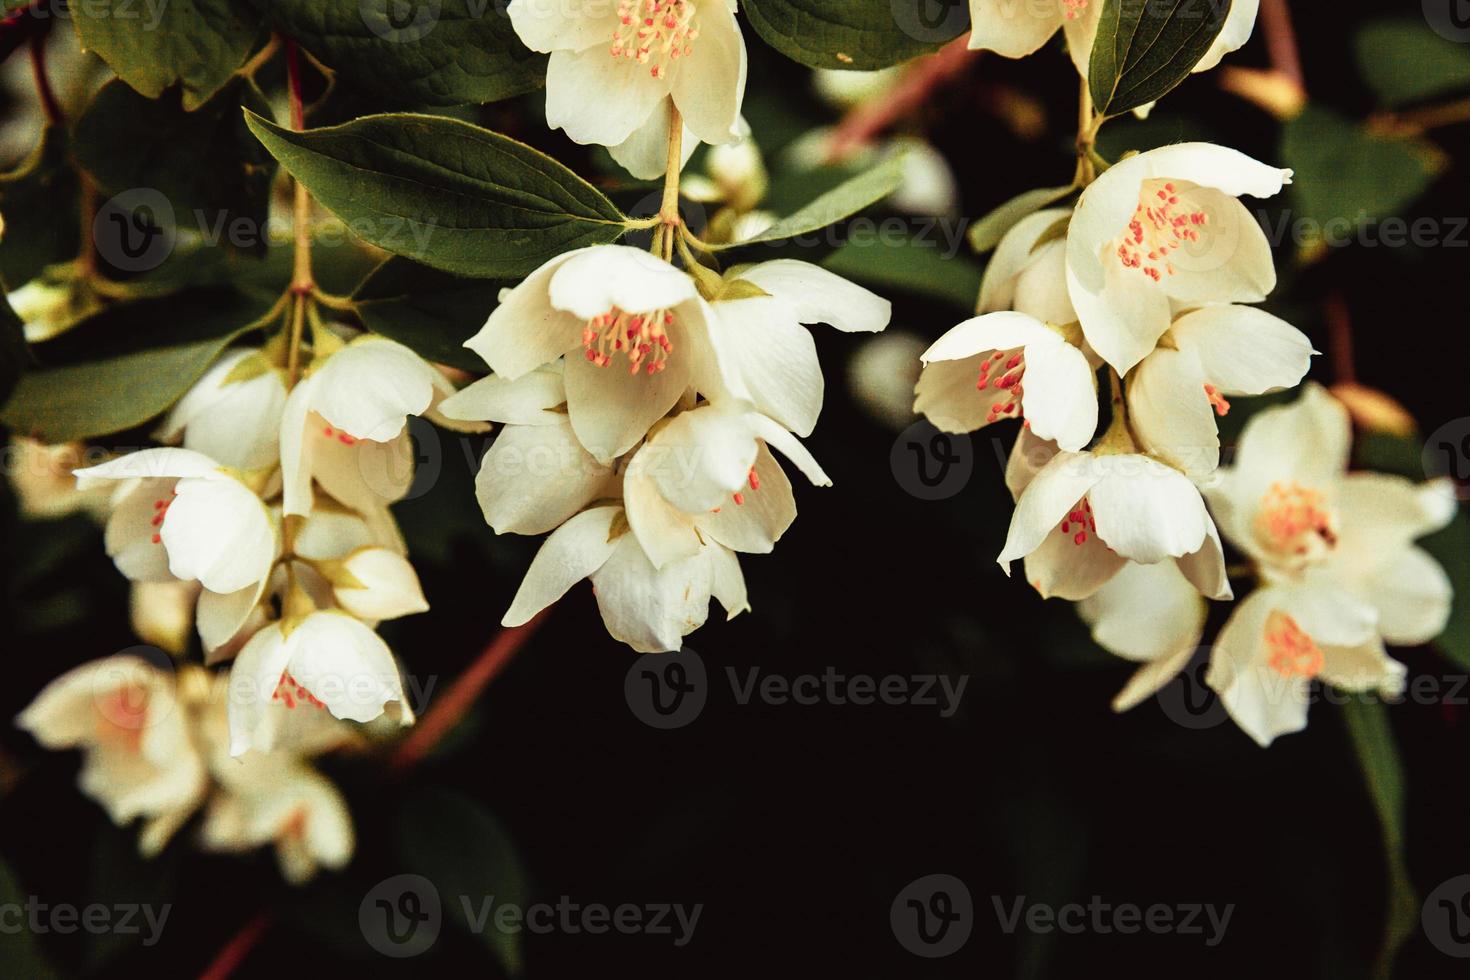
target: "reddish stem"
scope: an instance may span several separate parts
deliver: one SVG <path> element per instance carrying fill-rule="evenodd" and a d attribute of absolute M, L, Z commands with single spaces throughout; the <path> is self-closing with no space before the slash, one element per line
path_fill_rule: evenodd
<path fill-rule="evenodd" d="M 299 47 L 292 38 L 286 37 L 285 42 L 291 122 L 293 130 L 300 131 L 304 129 L 304 105 L 302 91 L 302 82 Z"/>
<path fill-rule="evenodd" d="M 1286 0 L 1262 0 L 1259 14 L 1273 69 L 1293 82 L 1300 89 L 1305 90 L 1305 79 L 1300 59 L 1294 26 Z"/>
<path fill-rule="evenodd" d="M 46 68 L 46 49 L 47 35 L 45 31 L 38 31 L 30 37 L 29 47 L 35 85 L 44 117 L 49 125 L 56 126 L 64 123 L 64 114 L 59 102 L 51 86 Z"/>
<path fill-rule="evenodd" d="M 1352 383 L 1356 381 L 1354 346 L 1350 313 L 1343 296 L 1337 292 L 1333 292 L 1324 300 L 1325 320 L 1329 332 L 1331 360 L 1335 377 L 1339 383 Z"/>
<path fill-rule="evenodd" d="M 246 923 L 242 928 L 220 951 L 200 975 L 200 980 L 225 980 L 233 974 L 268 932 L 272 922 L 271 913 L 263 911 Z"/>

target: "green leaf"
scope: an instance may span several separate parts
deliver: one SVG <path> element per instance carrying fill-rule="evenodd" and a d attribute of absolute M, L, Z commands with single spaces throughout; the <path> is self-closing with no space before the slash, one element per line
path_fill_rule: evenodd
<path fill-rule="evenodd" d="M 79 186 L 75 173 L 69 165 L 67 137 L 64 128 L 47 127 L 35 151 L 14 171 L 0 176 L 0 211 L 4 220 L 4 229 L 0 236 L 0 276 L 17 288 L 35 278 L 48 265 L 75 258 L 79 248 L 77 206 Z"/>
<path fill-rule="evenodd" d="M 1090 58 L 1089 86 L 1096 110 L 1104 116 L 1118 115 L 1161 98 L 1186 78 L 1222 31 L 1232 0 L 1105 0 Z"/>
<path fill-rule="evenodd" d="M 8 397 L 18 379 L 31 360 L 25 338 L 24 325 L 7 300 L 8 288 L 0 279 L 0 405 Z"/>
<path fill-rule="evenodd" d="M 993 250 L 1008 231 L 1026 217 L 1049 206 L 1067 196 L 1077 188 L 1072 185 L 1053 187 L 1043 187 L 1027 191 L 1005 202 L 981 219 L 969 231 L 969 241 L 976 254 L 983 254 Z"/>
<path fill-rule="evenodd" d="M 493 915 L 500 906 L 514 905 L 524 909 L 530 902 L 530 887 L 514 843 L 500 822 L 477 802 L 454 791 L 432 788 L 408 795 L 397 815 L 398 851 L 407 872 L 423 875 L 436 885 L 445 910 L 454 921 L 475 934 L 490 947 L 510 975 L 519 974 L 522 966 L 520 933 L 497 929 Z M 482 923 L 471 921 L 466 912 L 480 916 L 486 899 L 493 899 L 488 919 Z M 472 905 L 467 911 L 462 896 Z"/>
<path fill-rule="evenodd" d="M 1384 980 L 1391 976 L 1394 958 L 1404 942 L 1418 931 L 1420 902 L 1408 874 L 1404 849 L 1405 793 L 1403 765 L 1393 737 L 1386 706 L 1381 702 L 1349 698 L 1344 706 L 1345 722 L 1382 830 L 1389 892 L 1384 936 L 1374 974 Z"/>
<path fill-rule="evenodd" d="M 1444 568 L 1453 586 L 1451 615 L 1444 631 L 1434 642 L 1434 646 L 1461 667 L 1470 669 L 1470 515 L 1462 511 L 1445 529 L 1423 540 L 1422 545 Z"/>
<path fill-rule="evenodd" d="M 217 236 L 228 245 L 231 225 L 243 220 L 249 229 L 249 251 L 259 254 L 266 248 L 266 226 L 275 161 L 251 134 L 239 109 L 243 106 L 263 115 L 270 112 L 268 101 L 252 81 L 237 77 L 208 102 L 193 112 L 185 111 L 175 91 L 156 100 L 145 98 L 117 79 L 104 87 L 75 127 L 75 150 L 78 161 L 108 195 L 145 188 L 162 194 L 174 210 L 172 225 L 193 226 L 205 236 Z"/>
<path fill-rule="evenodd" d="M 866 172 L 845 182 L 821 196 L 794 214 L 777 222 L 760 235 L 734 243 L 714 246 L 716 250 L 743 248 L 753 245 L 780 242 L 806 235 L 830 226 L 871 206 L 893 193 L 902 183 L 904 171 L 904 153 L 894 155 Z"/>
<path fill-rule="evenodd" d="M 182 85 L 184 109 L 196 109 L 218 91 L 244 62 L 260 30 L 259 19 L 246 0 L 170 0 L 160 3 L 144 3 L 137 0 L 90 0 L 72 6 L 71 13 L 84 48 L 95 52 L 127 83 L 148 98 L 158 98 L 170 85 Z"/>
<path fill-rule="evenodd" d="M 7 976 L 27 978 L 31 980 L 47 980 L 58 975 L 44 956 L 33 932 L 22 924 L 21 928 L 0 928 L 0 961 Z M 0 860 L 0 908 L 19 908 L 23 917 L 29 895 L 5 861 Z"/>
<path fill-rule="evenodd" d="M 501 5 L 485 0 L 457 0 L 401 5 L 412 17 L 397 15 L 398 0 L 274 0 L 267 9 L 273 24 L 300 43 L 354 85 L 399 104 L 446 106 L 497 101 L 536 89 L 544 83 L 546 59 L 522 45 Z"/>
<path fill-rule="evenodd" d="M 745 0 L 740 7 L 758 34 L 781 53 L 809 67 L 845 70 L 872 70 L 884 68 L 936 50 L 965 31 L 969 24 L 965 0 L 752 0 Z"/>
<path fill-rule="evenodd" d="M 820 263 L 830 271 L 882 293 L 898 290 L 913 293 L 945 303 L 967 314 L 972 314 L 977 302 L 983 271 L 979 265 L 963 256 L 949 254 L 941 243 L 910 239 L 899 245 L 878 241 L 849 242 Z"/>
<path fill-rule="evenodd" d="M 1465 46 L 1440 36 L 1421 19 L 1388 19 L 1369 23 L 1358 31 L 1354 43 L 1360 74 L 1384 106 L 1399 106 L 1470 87 L 1470 53 Z"/>
<path fill-rule="evenodd" d="M 217 289 L 201 289 L 173 296 L 127 304 L 97 314 L 56 340 L 32 347 L 40 367 L 24 374 L 0 414 L 0 421 L 16 432 L 54 443 L 106 435 L 137 427 L 167 410 L 207 369 L 231 341 L 249 330 L 271 304 L 264 297 Z"/>
<path fill-rule="evenodd" d="M 435 270 L 396 256 L 385 261 L 364 280 L 352 298 L 366 328 L 404 344 L 429 360 L 476 373 L 487 371 L 482 359 L 462 345 L 482 327 L 498 303 L 499 290 L 515 283 L 508 281 L 469 279 Z"/>
<path fill-rule="evenodd" d="M 1298 206 L 1296 220 L 1307 219 L 1300 229 L 1299 240 L 1304 251 L 1318 246 L 1320 242 L 1348 238 L 1354 230 L 1373 221 L 1403 213 L 1427 189 L 1438 169 L 1433 151 L 1420 141 L 1376 136 L 1357 123 L 1315 105 L 1283 126 L 1281 160 L 1295 171 L 1291 193 Z"/>
<path fill-rule="evenodd" d="M 454 119 L 414 114 L 390 114 L 365 117 L 340 126 L 294 133 L 249 113 L 248 124 L 270 152 L 326 207 L 369 243 L 445 271 L 486 278 L 519 278 L 567 250 L 614 241 L 624 233 L 626 217 L 599 191 L 557 161 L 508 137 Z"/>

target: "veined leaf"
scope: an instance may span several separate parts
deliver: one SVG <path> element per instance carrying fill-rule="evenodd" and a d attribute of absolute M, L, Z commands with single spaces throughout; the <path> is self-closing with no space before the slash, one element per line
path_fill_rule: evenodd
<path fill-rule="evenodd" d="M 496 101 L 534 90 L 544 83 L 546 58 L 527 49 L 519 40 L 502 5 L 485 0 L 455 0 L 401 5 L 409 17 L 398 13 L 399 0 L 271 0 L 266 12 L 274 24 L 355 85 L 399 104 L 445 106 Z"/>
<path fill-rule="evenodd" d="M 964 32 L 969 25 L 967 0 L 744 0 L 740 7 L 758 34 L 777 50 L 796 61 L 816 69 L 878 70 L 931 52 Z"/>
<path fill-rule="evenodd" d="M 157 98 L 174 83 L 182 85 L 184 109 L 191 110 L 203 104 L 226 83 L 245 60 L 260 31 L 259 17 L 246 0 L 173 0 L 152 4 L 129 0 L 92 0 L 71 6 L 71 13 L 84 48 L 95 51 L 123 80 L 146 97 Z"/>
<path fill-rule="evenodd" d="M 353 297 L 358 314 L 368 329 L 406 345 L 428 360 L 481 374 L 487 369 L 482 359 L 462 345 L 482 327 L 497 305 L 500 289 L 515 284 L 511 281 L 468 279 L 426 267 L 407 259 L 396 257 L 386 260 L 362 282 Z"/>
<path fill-rule="evenodd" d="M 340 126 L 294 133 L 251 113 L 247 123 L 270 152 L 328 208 L 362 238 L 386 250 L 445 271 L 485 278 L 519 278 L 564 251 L 614 241 L 624 233 L 626 217 L 597 189 L 552 158 L 507 137 L 454 119 L 416 114 L 385 114 L 365 117 Z"/>
<path fill-rule="evenodd" d="M 779 242 L 809 234 L 834 224 L 867 208 L 892 194 L 903 181 L 904 159 L 902 153 L 892 156 L 870 170 L 841 184 L 790 216 L 779 221 L 756 237 L 716 247 L 720 249 L 744 248 L 752 245 Z"/>
<path fill-rule="evenodd" d="M 1117 115 L 1161 98 L 1185 79 L 1219 36 L 1231 8 L 1231 0 L 1105 0 L 1090 58 L 1089 85 L 1096 111 L 1106 116 Z"/>

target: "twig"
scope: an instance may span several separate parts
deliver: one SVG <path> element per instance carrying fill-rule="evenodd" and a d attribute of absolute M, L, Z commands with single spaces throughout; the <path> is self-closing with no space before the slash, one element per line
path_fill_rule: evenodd
<path fill-rule="evenodd" d="M 29 47 L 35 85 L 44 117 L 49 126 L 57 126 L 64 123 L 64 113 L 49 80 L 46 68 L 46 54 L 47 32 L 38 31 L 30 37 Z"/>
<path fill-rule="evenodd" d="M 968 49 L 969 34 L 965 33 L 932 55 L 916 61 L 887 97 L 857 106 L 842 120 L 830 136 L 827 146 L 827 159 L 832 162 L 837 162 L 860 149 L 902 119 L 915 112 L 930 100 L 933 93 L 957 77 L 972 64 L 981 52 Z"/>
<path fill-rule="evenodd" d="M 1302 67 L 1294 28 L 1286 0 L 1262 0 L 1259 13 L 1259 17 L 1266 40 L 1270 61 L 1274 70 L 1305 92 L 1305 79 Z"/>
<path fill-rule="evenodd" d="M 1330 353 L 1334 374 L 1339 383 L 1355 383 L 1356 379 L 1351 317 L 1345 300 L 1339 292 L 1331 292 L 1324 301 L 1325 321 L 1329 331 Z"/>
<path fill-rule="evenodd" d="M 269 930 L 273 920 L 271 913 L 267 911 L 262 911 L 244 925 L 241 929 L 220 951 L 200 975 L 200 980 L 225 980 L 233 974 L 264 937 Z"/>

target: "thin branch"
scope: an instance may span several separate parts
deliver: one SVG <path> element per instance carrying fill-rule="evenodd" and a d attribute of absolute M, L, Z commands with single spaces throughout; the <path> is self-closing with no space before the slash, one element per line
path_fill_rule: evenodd
<path fill-rule="evenodd" d="M 50 83 L 46 67 L 46 51 L 47 35 L 45 31 L 38 31 L 30 37 L 29 48 L 35 86 L 44 117 L 48 125 L 55 126 L 64 124 L 65 120 L 64 113 Z"/>
<path fill-rule="evenodd" d="M 1329 349 L 1334 375 L 1339 383 L 1352 383 L 1356 381 L 1354 346 L 1350 311 L 1341 293 L 1333 291 L 1324 301 L 1324 312 L 1329 334 Z"/>
<path fill-rule="evenodd" d="M 982 52 L 968 49 L 969 34 L 965 33 L 934 54 L 914 62 L 897 86 L 885 98 L 857 106 L 840 122 L 828 140 L 827 157 L 830 162 L 838 162 L 866 145 L 900 121 L 911 116 L 931 100 L 934 93 L 962 74 Z"/>
<path fill-rule="evenodd" d="M 200 975 L 200 980 L 226 980 L 240 967 L 243 962 L 264 937 L 269 930 L 273 920 L 270 912 L 262 911 L 244 925 L 240 931 L 224 946 Z"/>
<path fill-rule="evenodd" d="M 1261 0 L 1259 16 L 1268 49 L 1269 58 L 1273 69 L 1304 91 L 1306 87 L 1293 23 L 1286 0 Z"/>

